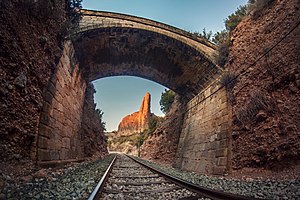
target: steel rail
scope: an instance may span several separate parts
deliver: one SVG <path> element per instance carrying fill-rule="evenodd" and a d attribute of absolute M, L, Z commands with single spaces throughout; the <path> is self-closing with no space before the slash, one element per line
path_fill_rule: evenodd
<path fill-rule="evenodd" d="M 256 198 L 229 193 L 221 191 L 203 187 L 186 181 L 182 179 L 172 176 L 140 161 L 133 157 L 128 155 L 125 156 L 127 156 L 136 162 L 144 166 L 154 172 L 162 176 L 172 182 L 176 184 L 186 188 L 196 193 L 215 200 L 255 200 Z"/>
<path fill-rule="evenodd" d="M 99 199 L 101 193 L 104 187 L 104 183 L 105 184 L 112 169 L 114 163 L 116 159 L 117 155 L 115 155 L 115 156 L 105 172 L 95 188 L 92 193 L 89 197 L 88 200 L 94 200 Z"/>

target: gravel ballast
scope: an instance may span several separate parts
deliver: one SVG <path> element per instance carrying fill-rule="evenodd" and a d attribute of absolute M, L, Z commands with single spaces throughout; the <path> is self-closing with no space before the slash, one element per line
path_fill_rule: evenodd
<path fill-rule="evenodd" d="M 35 178 L 28 182 L 24 182 L 19 184 L 12 181 L 6 183 L 3 196 L 5 196 L 4 200 L 5 199 L 87 199 L 101 178 L 112 159 L 114 155 L 110 155 L 103 159 L 91 162 L 87 162 L 79 164 L 75 166 L 70 166 L 63 169 L 62 172 L 56 173 L 57 172 L 48 173 L 46 178 Z"/>
<path fill-rule="evenodd" d="M 152 166 L 166 173 L 177 177 L 187 181 L 201 186 L 223 191 L 261 199 L 273 199 L 278 200 L 284 199 L 295 200 L 300 199 L 300 179 L 284 180 L 280 181 L 276 180 L 255 180 L 245 181 L 239 180 L 220 177 L 214 177 L 203 175 L 201 175 L 189 172 L 184 172 L 173 168 L 165 167 L 153 162 L 137 158 L 141 161 Z"/>
<path fill-rule="evenodd" d="M 145 199 L 149 200 L 168 199 L 178 199 L 185 198 L 190 199 L 191 197 L 195 198 L 199 196 L 195 193 L 187 189 L 173 183 L 160 176 L 124 155 L 118 155 L 108 179 L 104 187 L 103 192 L 100 199 L 111 200 L 128 199 Z M 199 197 L 198 199 L 207 199 Z"/>
<path fill-rule="evenodd" d="M 0 200 L 5 199 L 87 199 L 102 176 L 112 159 L 114 155 L 111 155 L 103 159 L 91 162 L 87 162 L 64 168 L 58 172 L 48 172 L 46 177 L 42 178 L 33 177 L 30 181 L 17 183 L 7 177 L 4 189 L 0 195 Z M 250 179 L 249 181 L 245 181 L 220 177 L 214 177 L 187 172 L 183 172 L 176 169 L 162 166 L 156 163 L 140 159 L 143 162 L 163 171 L 169 174 L 190 182 L 201 186 L 232 193 L 263 199 L 296 199 L 300 199 L 300 179 L 282 180 L 258 180 Z M 129 178 L 124 180 L 119 179 L 114 181 L 122 182 L 123 181 L 129 183 L 133 181 Z M 148 181 L 160 181 L 160 179 L 153 177 L 152 179 L 148 179 Z M 109 194 L 108 199 L 113 199 L 117 196 L 111 197 Z M 125 198 L 125 196 L 121 194 L 120 198 Z M 115 187 L 113 183 L 111 187 Z"/>

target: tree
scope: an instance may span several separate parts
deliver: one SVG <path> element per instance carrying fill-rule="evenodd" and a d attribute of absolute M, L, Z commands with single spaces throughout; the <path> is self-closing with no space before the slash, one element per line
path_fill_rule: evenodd
<path fill-rule="evenodd" d="M 244 17 L 248 14 L 247 13 L 248 6 L 246 5 L 242 6 L 240 6 L 235 12 L 228 16 L 229 17 L 225 19 L 225 24 L 226 30 L 230 31 L 229 32 L 233 31 L 243 18 Z"/>
<path fill-rule="evenodd" d="M 247 15 L 248 5 L 243 5 L 245 6 L 240 6 L 235 12 L 228 16 L 229 17 L 224 20 L 225 24 L 226 30 L 222 30 L 221 32 L 217 32 L 214 36 L 212 40 L 212 41 L 220 47 L 218 49 L 219 53 L 217 60 L 217 63 L 223 68 L 228 60 L 228 59 L 230 47 L 231 46 L 230 37 L 231 33 L 245 16 Z"/>
<path fill-rule="evenodd" d="M 209 41 L 211 41 L 212 37 L 211 39 L 213 33 L 211 32 L 213 31 L 206 32 L 206 31 L 205 27 L 202 32 L 203 33 L 195 32 L 194 33 L 195 35 L 200 36 L 204 38 Z"/>
<path fill-rule="evenodd" d="M 222 32 L 218 32 L 214 34 L 212 41 L 213 42 L 217 45 L 220 46 L 222 44 L 227 43 L 228 39 L 229 39 L 229 35 L 228 31 L 224 30 L 220 31 Z"/>
<path fill-rule="evenodd" d="M 97 116 L 98 114 L 100 124 L 102 129 L 104 130 L 102 131 L 106 131 L 106 130 L 105 126 L 106 124 L 107 123 L 103 122 L 102 116 L 103 118 L 103 114 L 104 114 L 102 110 L 97 108 L 96 110 Z"/>
<path fill-rule="evenodd" d="M 153 133 L 154 133 L 154 132 L 157 128 L 160 123 L 162 122 L 163 118 L 164 117 L 161 117 L 153 115 L 150 117 L 149 124 L 149 129 L 147 135 L 147 137 Z"/>
<path fill-rule="evenodd" d="M 69 34 L 74 29 L 78 28 L 79 24 L 80 19 L 81 21 L 82 16 L 80 12 L 79 11 L 82 7 L 82 1 L 84 0 L 66 0 L 66 8 L 68 16 L 68 19 L 64 28 L 65 30 L 62 31 L 65 36 Z"/>
<path fill-rule="evenodd" d="M 164 89 L 166 90 L 162 93 L 161 98 L 159 103 L 161 108 L 160 108 L 163 113 L 167 113 L 169 110 L 171 106 L 174 101 L 175 94 L 172 90 L 168 90 Z"/>

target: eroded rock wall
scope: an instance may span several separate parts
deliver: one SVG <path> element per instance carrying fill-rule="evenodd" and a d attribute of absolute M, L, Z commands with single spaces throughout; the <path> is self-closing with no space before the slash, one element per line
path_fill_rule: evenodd
<path fill-rule="evenodd" d="M 166 115 L 161 124 L 157 128 L 144 142 L 141 148 L 141 157 L 146 159 L 153 160 L 160 163 L 168 165 L 172 165 L 175 160 L 176 151 L 181 130 L 182 126 L 183 119 L 184 105 L 181 100 L 180 96 L 176 95 L 173 103 L 169 111 Z"/>
<path fill-rule="evenodd" d="M 300 26 L 295 27 L 300 20 L 299 10 L 300 5 L 298 0 L 275 0 L 274 3 L 257 13 L 252 13 L 243 20 L 238 26 L 234 32 L 231 39 L 232 45 L 230 52 L 229 60 L 225 68 L 228 70 L 237 74 L 246 69 L 246 72 L 239 77 L 233 91 L 235 99 L 233 106 L 233 113 L 234 115 L 232 139 L 233 155 L 232 153 L 233 168 L 237 169 L 245 167 L 265 167 L 280 166 L 289 167 L 291 163 L 299 161 L 300 155 L 300 75 L 300 58 L 299 54 L 300 50 Z M 276 43 L 283 38 L 285 38 L 265 56 L 257 62 L 253 64 L 259 57 L 265 53 Z M 293 28 L 295 28 L 289 35 L 285 37 Z"/>
<path fill-rule="evenodd" d="M 102 118 L 96 110 L 96 105 L 94 102 L 94 95 L 95 91 L 93 86 L 91 82 L 86 88 L 84 104 L 83 109 L 82 121 L 81 126 L 81 137 L 83 149 L 84 156 L 86 157 L 90 157 L 95 155 L 100 156 L 106 155 L 108 153 L 107 146 L 107 140 L 105 134 L 104 136 L 105 127 Z"/>

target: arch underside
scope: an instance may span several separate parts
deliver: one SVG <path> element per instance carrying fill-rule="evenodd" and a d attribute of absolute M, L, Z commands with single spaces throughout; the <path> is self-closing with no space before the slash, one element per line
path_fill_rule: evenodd
<path fill-rule="evenodd" d="M 98 28 L 81 32 L 77 37 L 74 43 L 75 50 L 81 69 L 89 82 L 101 78 L 111 76 L 124 75 L 137 76 L 151 80 L 161 84 L 169 88 L 189 100 L 197 94 L 216 78 L 221 71 L 208 57 L 194 48 L 178 40 L 156 32 L 141 29 L 131 28 L 118 28 L 113 27 L 109 28 Z"/>

